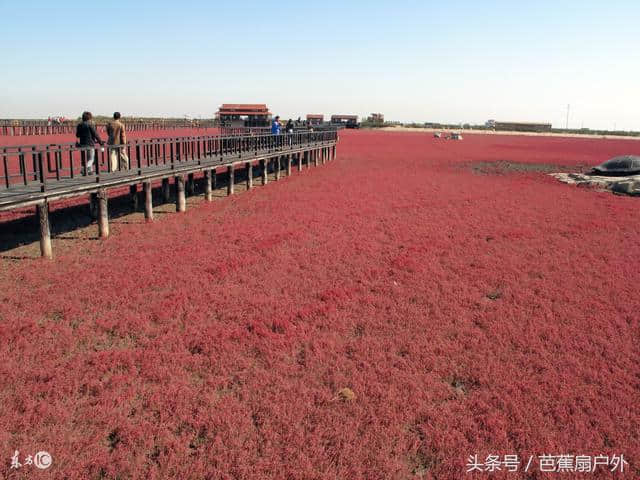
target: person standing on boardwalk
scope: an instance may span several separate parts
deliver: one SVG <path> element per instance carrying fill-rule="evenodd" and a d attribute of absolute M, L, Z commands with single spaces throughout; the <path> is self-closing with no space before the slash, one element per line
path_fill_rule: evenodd
<path fill-rule="evenodd" d="M 82 156 L 86 158 L 86 169 L 81 173 L 89 175 L 93 173 L 93 170 L 95 158 L 95 142 L 97 142 L 101 145 L 105 145 L 99 136 L 92 122 L 92 116 L 91 112 L 85 111 L 82 115 L 82 122 L 77 125 L 76 132 L 76 136 L 78 139 L 76 146 L 83 148 L 82 151 Z"/>
<path fill-rule="evenodd" d="M 127 155 L 125 146 L 127 142 L 126 135 L 125 126 L 120 119 L 121 117 L 120 111 L 113 114 L 113 120 L 107 124 L 108 144 L 110 147 L 109 151 L 110 171 L 115 171 L 119 169 L 129 169 L 129 159 Z"/>

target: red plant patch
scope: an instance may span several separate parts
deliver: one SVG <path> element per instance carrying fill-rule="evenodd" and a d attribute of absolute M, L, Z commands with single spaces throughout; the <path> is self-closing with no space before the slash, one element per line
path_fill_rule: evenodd
<path fill-rule="evenodd" d="M 464 478 L 468 456 L 564 454 L 587 455 L 625 454 L 627 478 L 640 476 L 639 336 L 638 199 L 572 188 L 536 171 L 478 175 L 468 166 L 474 162 L 508 161 L 565 165 L 592 164 L 619 153 L 637 153 L 637 142 L 504 136 L 466 136 L 462 142 L 439 140 L 423 133 L 343 132 L 335 162 L 218 202 L 203 203 L 183 214 L 170 214 L 151 224 L 120 224 L 107 241 L 78 240 L 77 249 L 57 253 L 54 261 L 3 261 L 0 282 L 0 438 L 0 476 L 18 479 L 25 470 L 10 470 L 11 454 L 46 450 L 53 456 L 53 466 L 37 473 L 44 478 L 289 478 L 312 479 Z M 526 478 L 500 471 L 489 478 Z"/>

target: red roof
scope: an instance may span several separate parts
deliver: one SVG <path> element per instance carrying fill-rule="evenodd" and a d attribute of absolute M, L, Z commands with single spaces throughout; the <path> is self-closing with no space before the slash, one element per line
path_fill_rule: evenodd
<path fill-rule="evenodd" d="M 267 108 L 266 104 L 224 104 L 220 106 L 218 113 L 222 115 L 268 115 L 272 113 Z"/>
<path fill-rule="evenodd" d="M 306 117 L 308 119 L 324 119 L 324 114 L 307 114 Z"/>

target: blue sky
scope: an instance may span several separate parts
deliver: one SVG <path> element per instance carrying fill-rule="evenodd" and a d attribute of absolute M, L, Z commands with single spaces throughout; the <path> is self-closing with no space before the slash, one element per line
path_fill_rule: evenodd
<path fill-rule="evenodd" d="M 3 63 L 0 92 L 0 118 L 32 117 L 62 114 L 75 117 L 85 108 L 102 115 L 118 109 L 126 115 L 212 116 L 221 103 L 266 102 L 273 112 L 285 117 L 316 113 L 384 113 L 387 119 L 403 121 L 483 122 L 490 118 L 502 120 L 548 121 L 559 127 L 565 125 L 567 104 L 571 104 L 570 127 L 640 129 L 640 2 L 636 1 L 462 1 L 456 2 L 396 1 L 240 2 L 173 1 L 101 2 L 0 0 L 0 57 Z"/>

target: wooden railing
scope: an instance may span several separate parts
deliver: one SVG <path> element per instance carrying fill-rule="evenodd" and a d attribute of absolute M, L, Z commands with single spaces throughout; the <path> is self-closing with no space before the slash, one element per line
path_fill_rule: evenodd
<path fill-rule="evenodd" d="M 117 172 L 130 171 L 132 176 L 139 175 L 146 169 L 153 167 L 157 169 L 163 167 L 169 170 L 174 169 L 182 163 L 196 160 L 205 161 L 218 158 L 222 161 L 227 158 L 255 157 L 337 140 L 337 130 L 315 132 L 304 131 L 280 135 L 206 136 L 132 140 L 125 145 L 78 147 L 72 143 L 49 145 L 24 145 L 0 147 L 0 190 L 37 184 L 41 192 L 46 192 L 50 185 L 62 180 L 83 176 L 93 176 L 98 184 L 102 177 Z M 94 160 L 93 168 L 87 169 L 91 156 Z M 124 152 L 128 161 L 120 161 L 119 157 Z"/>

